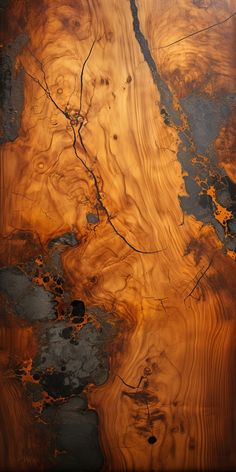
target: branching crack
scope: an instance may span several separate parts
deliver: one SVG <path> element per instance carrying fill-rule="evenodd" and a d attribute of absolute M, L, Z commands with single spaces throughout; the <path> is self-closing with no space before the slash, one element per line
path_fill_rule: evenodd
<path fill-rule="evenodd" d="M 134 389 L 135 389 L 135 390 L 139 388 L 142 382 L 142 380 L 145 380 L 146 378 L 145 376 L 141 376 L 139 381 L 137 385 L 138 386 L 134 386 L 129 384 L 125 382 L 119 374 L 116 374 L 117 377 L 121 380 L 123 384 L 129 388 Z"/>
<path fill-rule="evenodd" d="M 147 412 L 147 423 L 151 431 L 152 436 L 153 434 L 153 423 L 152 423 L 150 410 L 148 400 L 146 395 L 144 395 L 143 394 L 142 399 L 146 406 Z M 141 384 L 143 380 L 147 379 L 147 377 L 145 376 L 141 376 L 137 386 L 134 386 L 129 384 L 124 381 L 120 375 L 116 374 L 116 376 L 120 379 L 123 384 L 129 388 L 137 390 L 139 389 Z"/>
<path fill-rule="evenodd" d="M 80 103 L 78 112 L 77 112 L 71 116 L 67 108 L 64 110 L 59 106 L 52 96 L 47 82 L 45 72 L 42 64 L 33 54 L 29 49 L 31 54 L 39 64 L 44 77 L 45 86 L 36 78 L 32 75 L 26 70 L 25 71 L 28 76 L 36 83 L 40 86 L 47 96 L 51 101 L 57 110 L 59 110 L 70 123 L 73 135 L 73 142 L 72 144 L 74 151 L 75 156 L 77 157 L 90 176 L 94 183 L 95 188 L 96 192 L 96 199 L 100 206 L 101 210 L 105 213 L 108 222 L 118 237 L 128 246 L 134 251 L 141 254 L 156 254 L 160 252 L 164 251 L 164 249 L 149 251 L 142 250 L 137 248 L 129 242 L 123 234 L 119 232 L 119 231 L 114 224 L 107 208 L 104 204 L 102 198 L 99 187 L 98 180 L 95 174 L 92 169 L 88 166 L 83 158 L 78 154 L 77 149 L 77 139 L 76 135 L 75 126 L 78 126 L 78 130 L 77 130 L 81 145 L 85 154 L 89 157 L 88 152 L 82 138 L 81 133 L 82 126 L 84 125 L 84 118 L 81 114 L 82 105 L 83 85 L 84 72 L 86 64 L 90 57 L 93 50 L 95 44 L 95 40 L 94 40 L 87 56 L 82 66 L 80 78 Z"/>
<path fill-rule="evenodd" d="M 233 12 L 232 14 L 223 20 L 213 24 L 194 32 L 189 34 L 182 37 L 177 40 L 165 45 L 161 46 L 160 46 L 157 48 L 152 48 L 155 49 L 162 49 L 166 48 L 183 41 L 184 40 L 189 38 L 190 37 L 197 35 L 201 33 L 209 30 L 226 22 L 236 15 L 236 12 Z"/>

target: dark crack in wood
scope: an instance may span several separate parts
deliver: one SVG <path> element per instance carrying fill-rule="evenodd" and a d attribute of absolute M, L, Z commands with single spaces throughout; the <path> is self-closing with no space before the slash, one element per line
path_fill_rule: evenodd
<path fill-rule="evenodd" d="M 129 384 L 125 382 L 119 374 L 116 374 L 116 376 L 120 379 L 123 384 L 129 388 L 137 390 L 135 389 L 138 389 L 140 386 L 142 381 L 146 379 L 146 377 L 145 376 L 141 376 L 139 381 L 137 385 L 138 386 L 134 386 Z"/>
<path fill-rule="evenodd" d="M 193 293 L 199 284 L 203 277 L 204 277 L 211 266 L 213 261 L 213 258 L 212 258 L 207 266 L 203 272 L 202 273 L 202 269 L 200 270 L 201 274 L 196 281 L 196 282 L 193 287 L 191 291 L 189 293 L 184 299 L 185 302 L 187 299 L 187 298 L 191 297 Z"/>
<path fill-rule="evenodd" d="M 96 40 L 94 40 L 92 44 L 88 54 L 84 62 L 83 63 L 80 76 L 80 99 L 79 112 L 79 116 L 81 113 L 82 108 L 83 92 L 83 78 L 85 67 L 90 57 L 93 50 L 94 46 L 96 42 Z"/>
<path fill-rule="evenodd" d="M 72 123 L 73 119 L 68 112 L 63 110 L 56 102 L 51 95 L 50 90 L 47 83 L 45 73 L 42 64 L 30 51 L 31 55 L 35 58 L 40 65 L 41 70 L 44 76 L 45 86 L 36 78 L 29 73 L 29 72 L 25 70 L 26 74 L 36 83 L 39 85 L 53 104 L 70 122 L 71 127 L 73 134 L 73 141 L 72 145 L 74 150 L 75 155 L 80 161 L 89 174 L 93 181 L 96 191 L 96 198 L 102 209 L 106 215 L 108 222 L 118 237 L 123 240 L 123 242 L 135 252 L 142 254 L 156 254 L 165 250 L 166 249 L 161 249 L 157 250 L 149 251 L 142 250 L 137 248 L 127 240 L 125 236 L 121 233 L 119 231 L 114 224 L 108 210 L 104 204 L 101 195 L 99 188 L 98 181 L 96 176 L 92 169 L 86 164 L 85 160 L 80 157 L 77 151 L 76 144 L 77 146 L 77 139 L 74 125 Z M 83 122 L 82 122 L 78 133 L 80 140 L 82 146 L 85 153 L 90 157 L 85 146 L 80 132 Z M 93 42 L 88 55 L 85 60 L 83 64 L 83 71 L 86 64 L 92 52 L 95 42 Z M 81 79 L 83 84 L 83 75 L 81 72 Z"/>
<path fill-rule="evenodd" d="M 164 105 L 166 112 L 171 119 L 172 123 L 174 123 L 177 127 L 182 125 L 182 121 L 180 113 L 174 108 L 173 103 L 173 96 L 167 84 L 163 80 L 160 75 L 155 61 L 151 53 L 148 42 L 141 30 L 140 25 L 137 4 L 136 6 L 135 0 L 130 0 L 130 6 L 133 22 L 133 27 L 134 33 L 144 59 L 148 66 L 152 76 L 155 85 L 160 95 L 160 103 Z"/>

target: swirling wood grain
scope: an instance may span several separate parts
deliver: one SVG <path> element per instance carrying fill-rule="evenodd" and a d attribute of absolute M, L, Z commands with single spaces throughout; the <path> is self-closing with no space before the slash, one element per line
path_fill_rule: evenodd
<path fill-rule="evenodd" d="M 143 56 L 133 30 L 133 19 L 129 1 L 124 0 L 44 1 L 38 2 L 16 2 L 7 13 L 12 34 L 26 29 L 29 41 L 17 58 L 16 73 L 24 67 L 24 105 L 17 140 L 2 145 L 2 233 L 4 265 L 19 263 L 25 252 L 31 257 L 35 248 L 44 247 L 50 239 L 69 230 L 77 233 L 81 244 L 67 250 L 62 256 L 67 282 L 75 297 L 83 299 L 88 306 L 102 306 L 126 322 L 127 328 L 110 348 L 110 373 L 108 381 L 102 386 L 88 388 L 90 406 L 99 413 L 100 438 L 105 457 L 104 470 L 118 471 L 197 470 L 224 470 L 225 464 L 233 470 L 236 460 L 233 441 L 235 426 L 235 384 L 234 378 L 235 342 L 235 268 L 233 259 L 222 252 L 222 245 L 212 225 L 205 225 L 194 216 L 183 214 L 178 195 L 187 195 L 181 164 L 177 157 L 179 138 L 177 126 L 167 126 L 160 111 L 160 91 L 154 82 L 148 65 Z M 214 94 L 224 91 L 234 93 L 235 61 L 232 50 L 234 17 L 221 24 L 233 11 L 235 1 L 137 0 L 140 26 L 147 40 L 160 75 L 171 91 L 176 110 L 180 99 L 192 92 Z M 0 444 L 3 451 L 11 443 L 0 467 L 10 469 L 17 466 L 28 450 L 23 468 L 39 467 L 41 442 L 36 439 L 31 445 L 28 432 L 34 430 L 22 390 L 7 373 L 0 390 L 3 431 Z M 0 332 L 3 343 L 3 366 L 9 368 L 6 355 L 33 358 L 35 347 L 30 327 L 7 321 Z M 231 152 L 233 137 L 233 116 L 222 129 L 216 141 L 219 163 L 234 180 L 235 174 Z M 85 218 L 88 212 L 99 214 L 99 223 L 92 227 Z M 22 244 L 19 235 L 22 231 L 34 235 Z M 220 25 L 191 36 L 187 36 L 216 23 Z M 10 440 L 9 420 L 14 436 Z M 26 419 L 19 427 L 19 417 Z"/>

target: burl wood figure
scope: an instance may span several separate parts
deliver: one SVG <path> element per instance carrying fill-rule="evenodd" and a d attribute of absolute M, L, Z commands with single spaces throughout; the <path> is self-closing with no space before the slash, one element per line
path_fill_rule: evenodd
<path fill-rule="evenodd" d="M 235 212 L 236 157 L 235 138 L 236 111 L 235 0 L 1 0 L 1 209 L 0 428 L 0 471 L 59 471 L 102 472 L 213 471 L 236 470 L 235 296 L 236 292 L 235 250 L 236 231 Z"/>

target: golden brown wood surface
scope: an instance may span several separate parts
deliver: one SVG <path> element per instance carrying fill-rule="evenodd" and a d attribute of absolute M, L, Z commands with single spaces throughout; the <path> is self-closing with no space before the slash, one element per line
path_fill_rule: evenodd
<path fill-rule="evenodd" d="M 81 243 L 65 250 L 61 256 L 67 286 L 75 298 L 83 300 L 88 307 L 102 307 L 124 323 L 109 348 L 109 378 L 104 384 L 86 386 L 90 407 L 98 412 L 100 444 L 105 458 L 104 471 L 234 470 L 236 465 L 235 446 L 235 251 L 227 242 L 230 238 L 228 224 L 232 219 L 232 209 L 214 196 L 215 181 L 207 182 L 205 193 L 213 202 L 212 220 L 205 220 L 182 205 L 190 191 L 185 184 L 185 177 L 191 173 L 178 154 L 183 132 L 191 132 L 191 155 L 184 157 L 192 166 L 197 155 L 210 160 L 206 152 L 197 150 L 188 104 L 189 97 L 201 97 L 205 100 L 231 100 L 235 93 L 235 0 L 109 0 L 50 0 L 25 2 L 13 1 L 5 12 L 6 27 L 1 44 L 6 45 L 17 35 L 27 32 L 28 40 L 16 57 L 15 74 L 24 69 L 24 99 L 18 137 L 1 144 L 2 180 L 1 250 L 3 266 L 22 264 L 28 258 L 42 253 L 49 240 L 72 230 Z M 0 444 L 2 451 L 1 470 L 42 468 L 41 456 L 46 447 L 31 413 L 31 405 L 22 385 L 13 375 L 12 364 L 27 361 L 35 356 L 38 342 L 29 322 L 21 321 L 11 312 L 4 315 L 0 334 L 2 342 L 1 367 L 4 372 L 0 394 L 2 433 Z M 234 138 L 235 108 L 231 108 L 225 119 L 218 119 L 218 107 L 207 125 L 218 122 L 212 145 L 216 154 L 215 165 L 236 184 Z M 90 212 L 100 219 L 93 226 L 86 218 Z M 29 234 L 28 240 L 21 242 L 20 231 Z M 213 221 L 221 227 L 224 235 L 221 239 Z"/>

